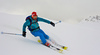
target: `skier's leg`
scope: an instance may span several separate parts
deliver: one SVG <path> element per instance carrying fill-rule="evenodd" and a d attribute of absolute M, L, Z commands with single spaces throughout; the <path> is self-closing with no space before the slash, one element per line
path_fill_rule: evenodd
<path fill-rule="evenodd" d="M 61 47 L 63 47 L 61 45 L 57 44 L 57 42 L 51 38 L 46 34 L 45 34 L 43 30 L 40 29 L 40 32 L 44 35 L 45 39 L 46 39 L 50 41 L 55 45 Z"/>
<path fill-rule="evenodd" d="M 51 38 L 46 34 L 45 33 L 44 31 L 40 29 L 40 32 L 44 35 L 45 39 L 46 39 L 52 42 L 54 45 L 62 47 L 63 46 L 58 45 L 56 41 L 55 40 Z"/>
<path fill-rule="evenodd" d="M 51 44 L 48 42 L 46 40 L 43 34 L 41 32 L 40 37 L 40 38 L 43 44 L 49 47 L 50 47 Z"/>
<path fill-rule="evenodd" d="M 49 40 L 50 41 L 54 44 L 58 44 L 57 43 L 54 39 L 50 38 L 47 34 L 44 34 L 46 33 L 42 30 L 39 31 L 44 35 L 45 39 Z"/>
<path fill-rule="evenodd" d="M 45 36 L 44 38 L 43 32 L 42 34 L 40 30 L 35 32 L 31 32 L 35 37 L 38 36 L 39 36 L 42 42 L 42 44 L 47 45 L 45 46 L 50 46 L 50 43 L 47 42 Z"/>
<path fill-rule="evenodd" d="M 45 39 L 49 39 L 49 36 L 47 34 L 46 35 L 44 31 L 40 29 L 40 32 L 44 35 Z"/>
<path fill-rule="evenodd" d="M 52 45 L 46 41 L 46 39 L 50 41 L 55 45 L 64 49 L 66 47 L 61 45 L 60 45 L 54 40 L 47 35 L 46 35 L 40 28 L 39 33 L 42 33 L 38 36 L 40 36 L 40 38 L 43 43 L 43 44 L 48 45 Z M 40 41 L 41 40 L 38 41 L 39 43 Z"/>
<path fill-rule="evenodd" d="M 38 36 L 39 36 L 43 44 L 45 44 L 47 42 L 45 38 L 41 32 L 32 32 L 32 33 L 35 37 Z"/>

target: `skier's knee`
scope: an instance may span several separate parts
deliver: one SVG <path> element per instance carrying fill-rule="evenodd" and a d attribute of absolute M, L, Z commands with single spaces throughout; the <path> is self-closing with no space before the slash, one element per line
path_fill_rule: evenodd
<path fill-rule="evenodd" d="M 44 37 L 47 39 L 49 39 L 49 36 L 47 35 Z"/>

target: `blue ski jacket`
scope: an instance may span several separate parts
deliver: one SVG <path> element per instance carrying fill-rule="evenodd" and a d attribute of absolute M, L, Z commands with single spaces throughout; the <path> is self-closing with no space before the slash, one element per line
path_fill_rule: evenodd
<path fill-rule="evenodd" d="M 25 20 L 27 21 L 23 24 L 23 31 L 26 32 L 26 27 L 28 26 L 29 29 L 36 29 L 30 32 L 34 32 L 40 30 L 38 28 L 39 26 L 38 21 L 40 21 L 50 24 L 51 21 L 45 19 L 40 17 L 37 17 L 37 20 L 32 19 L 31 14 L 29 18 L 31 19 L 32 23 L 30 26 L 30 22 L 31 23 L 29 20 Z"/>

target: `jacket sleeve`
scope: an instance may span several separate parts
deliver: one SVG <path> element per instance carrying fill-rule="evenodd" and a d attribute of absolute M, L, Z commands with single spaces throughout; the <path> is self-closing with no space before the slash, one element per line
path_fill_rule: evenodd
<path fill-rule="evenodd" d="M 26 27 L 30 25 L 30 24 L 29 20 L 25 20 L 27 21 L 23 24 L 23 31 L 26 32 Z"/>
<path fill-rule="evenodd" d="M 38 17 L 38 21 L 40 21 L 50 24 L 51 21 Z"/>

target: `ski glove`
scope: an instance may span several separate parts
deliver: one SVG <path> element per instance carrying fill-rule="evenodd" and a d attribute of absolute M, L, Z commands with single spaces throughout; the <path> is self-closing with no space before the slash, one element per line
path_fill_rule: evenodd
<path fill-rule="evenodd" d="M 51 22 L 49 23 L 54 27 L 55 27 L 55 23 Z"/>
<path fill-rule="evenodd" d="M 26 37 L 26 32 L 24 30 L 22 36 L 25 37 Z"/>

